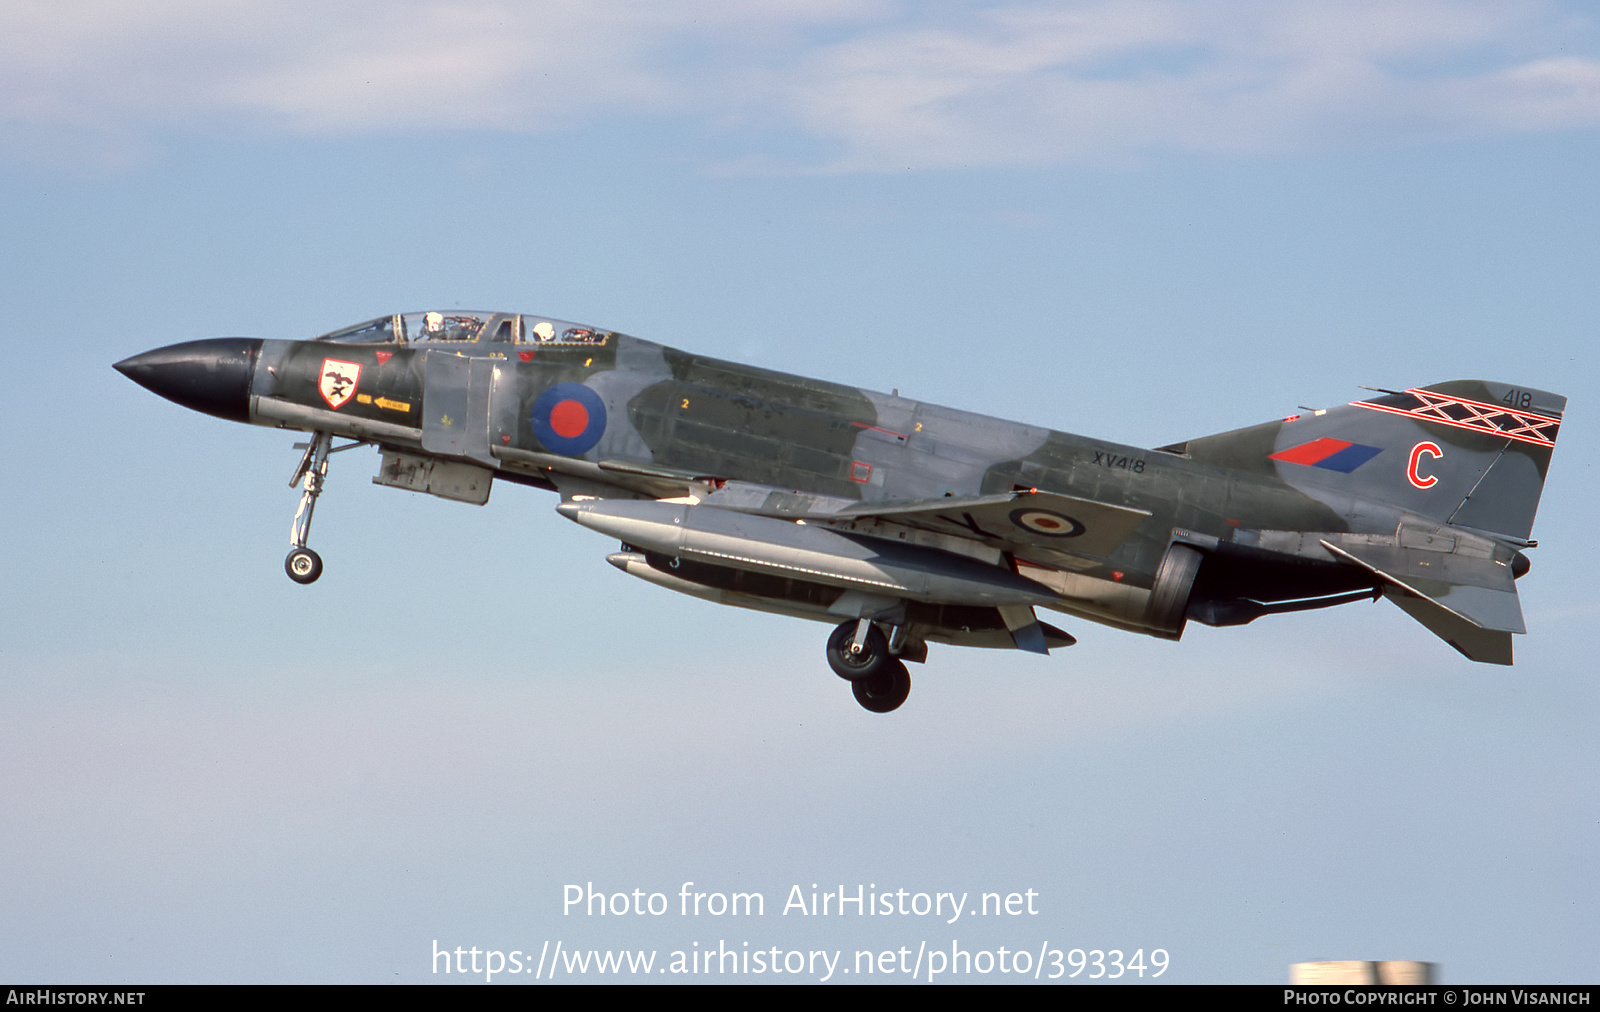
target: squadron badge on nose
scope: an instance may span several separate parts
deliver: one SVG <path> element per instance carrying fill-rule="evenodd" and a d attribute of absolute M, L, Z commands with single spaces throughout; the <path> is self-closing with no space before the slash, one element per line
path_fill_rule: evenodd
<path fill-rule="evenodd" d="M 323 362 L 319 386 L 319 391 L 327 403 L 334 409 L 338 409 L 354 395 L 356 389 L 361 368 L 360 364 L 328 359 Z"/>

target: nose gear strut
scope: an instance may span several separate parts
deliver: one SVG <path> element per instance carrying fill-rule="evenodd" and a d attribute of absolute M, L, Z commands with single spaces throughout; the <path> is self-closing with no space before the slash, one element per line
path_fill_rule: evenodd
<path fill-rule="evenodd" d="M 305 453 L 289 484 L 293 487 L 303 483 L 303 492 L 291 526 L 291 551 L 285 560 L 285 568 L 289 577 L 297 583 L 310 584 L 320 577 L 323 565 L 319 555 L 307 547 L 307 543 L 317 498 L 321 492 L 328 468 L 328 456 L 331 451 L 331 432 L 315 432 L 312 442 L 305 446 Z"/>
<path fill-rule="evenodd" d="M 285 561 L 285 568 L 289 578 L 300 584 L 309 584 L 316 581 L 322 573 L 323 565 L 319 555 L 307 546 L 316 500 L 321 493 L 328 471 L 330 454 L 364 445 L 363 441 L 358 441 L 336 448 L 332 446 L 332 433 L 324 431 L 313 433 L 313 440 L 308 444 L 295 444 L 295 448 L 303 448 L 305 452 L 289 483 L 290 487 L 303 486 L 303 492 L 291 526 L 292 549 Z"/>

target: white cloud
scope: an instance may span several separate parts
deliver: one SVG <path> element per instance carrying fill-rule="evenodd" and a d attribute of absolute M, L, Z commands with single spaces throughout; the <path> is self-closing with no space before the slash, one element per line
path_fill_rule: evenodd
<path fill-rule="evenodd" d="M 841 163 L 861 168 L 1115 159 L 1157 149 L 1248 151 L 1401 140 L 1467 132 L 1584 127 L 1600 124 L 1600 94 L 1592 84 L 1600 59 L 1525 55 L 1593 39 L 1591 34 L 1530 9 L 1456 2 L 1265 4 L 1237 1 L 1124 0 L 1112 3 L 1014 6 L 973 16 L 960 25 L 870 32 L 807 55 L 783 97 L 809 131 L 838 142 Z"/>
<path fill-rule="evenodd" d="M 1165 150 L 1255 152 L 1529 130 L 1587 129 L 1600 123 L 1600 45 L 1591 23 L 1554 2 L 1511 5 L 1473 0 L 1326 0 L 1313 5 L 1235 0 L 1088 0 L 1054 3 L 899 5 L 880 0 L 761 4 L 611 2 L 469 0 L 300 5 L 260 0 L 13 2 L 0 12 L 0 137 L 65 131 L 127 140 L 167 129 L 339 134 L 466 129 L 545 131 L 578 128 L 606 116 L 674 118 L 719 134 L 719 158 L 731 150 L 756 158 L 777 137 L 793 170 L 796 149 L 810 151 L 808 166 L 836 171 L 1119 160 Z"/>

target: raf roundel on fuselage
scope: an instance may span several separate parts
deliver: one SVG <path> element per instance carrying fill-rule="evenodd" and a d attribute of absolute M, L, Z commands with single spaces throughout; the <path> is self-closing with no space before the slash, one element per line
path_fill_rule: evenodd
<path fill-rule="evenodd" d="M 603 435 L 606 424 L 605 404 L 596 392 L 582 383 L 564 382 L 548 388 L 535 399 L 531 412 L 531 421 L 536 437 L 550 451 L 566 456 L 579 456 L 594 447 Z"/>

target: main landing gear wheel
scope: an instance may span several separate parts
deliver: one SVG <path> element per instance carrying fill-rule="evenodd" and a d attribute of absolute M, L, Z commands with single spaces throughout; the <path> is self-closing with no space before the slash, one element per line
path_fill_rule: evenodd
<path fill-rule="evenodd" d="M 322 561 L 315 551 L 304 547 L 291 550 L 285 561 L 285 568 L 288 575 L 293 581 L 302 584 L 311 584 L 320 577 L 323 567 Z"/>
<path fill-rule="evenodd" d="M 887 640 L 875 625 L 868 623 L 864 640 L 857 645 L 859 622 L 853 619 L 842 624 L 830 635 L 826 650 L 828 662 L 836 674 L 848 681 L 854 682 L 872 677 L 896 660 L 889 653 Z"/>
<path fill-rule="evenodd" d="M 853 694 L 861 706 L 874 713 L 886 713 L 897 709 L 908 697 L 911 686 L 910 676 L 903 662 L 891 657 L 888 663 L 876 674 L 868 678 L 857 680 L 852 683 Z"/>

